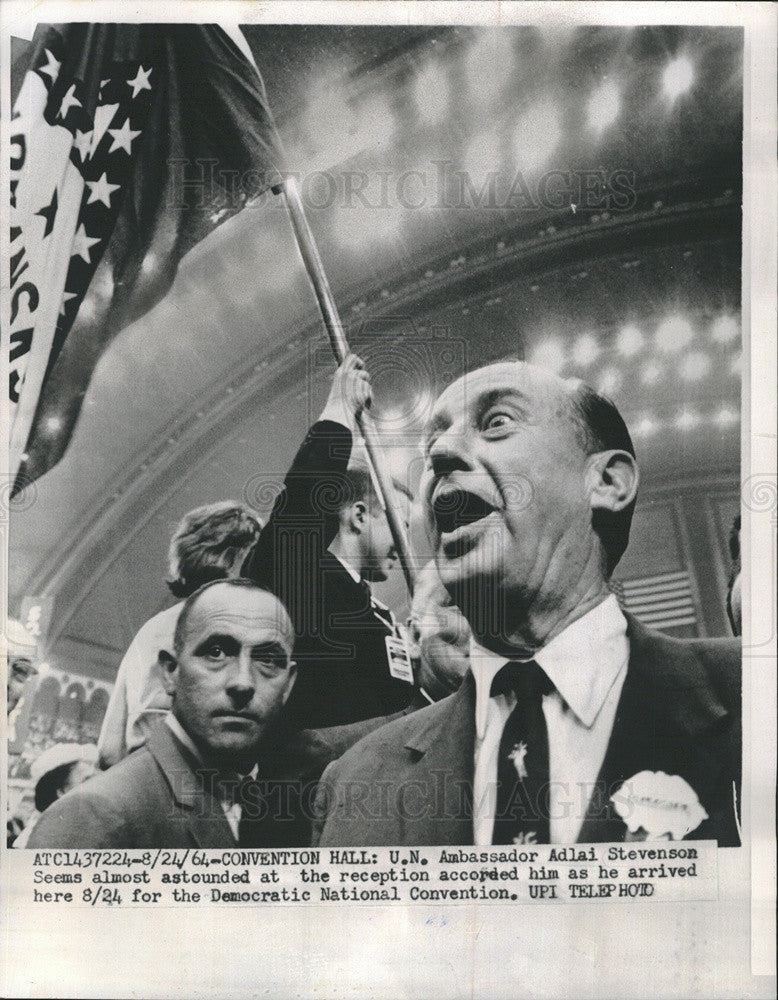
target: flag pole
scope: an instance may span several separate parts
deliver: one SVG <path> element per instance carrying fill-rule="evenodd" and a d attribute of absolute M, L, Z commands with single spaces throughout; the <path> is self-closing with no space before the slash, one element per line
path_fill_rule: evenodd
<path fill-rule="evenodd" d="M 273 192 L 282 194 L 299 250 L 316 297 L 320 312 L 337 362 L 341 364 L 351 350 L 329 284 L 314 236 L 309 225 L 297 183 L 294 177 L 286 175 L 282 181 L 272 185 Z M 357 420 L 364 441 L 368 462 L 379 500 L 386 513 L 387 519 L 409 591 L 412 596 L 416 570 L 411 555 L 409 538 L 405 523 L 400 515 L 399 506 L 386 458 L 375 424 L 369 414 L 363 410 Z M 222 23 L 222 27 L 256 71 L 261 82 L 261 76 L 249 44 L 238 25 Z M 273 131 L 278 149 L 283 152 L 283 144 L 273 122 Z"/>
<path fill-rule="evenodd" d="M 288 176 L 280 186 L 299 250 L 316 297 L 320 312 L 337 362 L 341 364 L 349 353 L 350 349 L 314 237 L 309 225 L 296 179 Z M 401 516 L 394 486 L 388 470 L 387 460 L 374 422 L 368 412 L 364 411 L 357 417 L 380 501 L 386 512 L 387 519 L 409 591 L 412 596 L 415 577 L 415 569 L 411 555 L 410 544 L 405 522 Z"/>

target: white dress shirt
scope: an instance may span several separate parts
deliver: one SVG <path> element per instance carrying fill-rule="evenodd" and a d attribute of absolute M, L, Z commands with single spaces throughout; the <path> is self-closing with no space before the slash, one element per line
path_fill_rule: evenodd
<path fill-rule="evenodd" d="M 220 798 L 220 803 L 236 841 L 239 839 L 239 826 L 242 814 L 242 807 L 240 802 L 224 800 Z M 169 712 L 165 718 L 166 723 L 176 737 L 197 759 L 201 760 L 200 755 L 194 743 L 173 714 Z M 258 772 L 258 764 L 248 774 L 255 779 Z"/>
<path fill-rule="evenodd" d="M 608 745 L 625 676 L 629 654 L 626 621 L 613 594 L 557 635 L 533 656 L 555 687 L 552 693 L 543 696 L 543 710 L 548 732 L 551 792 L 550 799 L 550 839 L 553 844 L 576 843 Z M 479 846 L 492 844 L 499 749 L 503 728 L 516 702 L 515 694 L 489 696 L 494 676 L 510 660 L 491 652 L 471 641 L 471 667 L 476 683 L 476 731 L 474 769 L 474 843 Z"/>

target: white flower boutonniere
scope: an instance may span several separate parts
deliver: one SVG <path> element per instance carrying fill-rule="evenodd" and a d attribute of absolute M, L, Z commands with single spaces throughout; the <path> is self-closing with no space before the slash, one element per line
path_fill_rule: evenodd
<path fill-rule="evenodd" d="M 682 777 L 661 772 L 642 771 L 625 781 L 611 797 L 615 810 L 628 827 L 627 840 L 681 840 L 696 828 L 708 815 L 695 792 Z"/>

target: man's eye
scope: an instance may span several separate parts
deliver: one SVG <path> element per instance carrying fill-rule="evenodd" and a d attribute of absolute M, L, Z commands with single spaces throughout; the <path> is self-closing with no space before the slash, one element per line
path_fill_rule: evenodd
<path fill-rule="evenodd" d="M 268 676 L 277 674 L 284 670 L 285 666 L 284 660 L 280 657 L 263 655 L 259 657 L 254 657 L 254 664 L 262 673 Z"/>
<path fill-rule="evenodd" d="M 486 415 L 481 428 L 486 431 L 495 430 L 499 430 L 509 425 L 514 422 L 512 415 L 504 411 L 496 411 Z"/>
<path fill-rule="evenodd" d="M 223 659 L 226 655 L 224 648 L 220 643 L 214 643 L 206 648 L 206 657 L 212 660 L 217 661 Z"/>

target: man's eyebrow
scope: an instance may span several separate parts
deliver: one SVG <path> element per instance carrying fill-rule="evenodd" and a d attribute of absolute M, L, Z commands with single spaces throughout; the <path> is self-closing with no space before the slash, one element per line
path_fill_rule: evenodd
<path fill-rule="evenodd" d="M 225 633 L 212 633 L 197 643 L 195 650 L 195 654 L 203 651 L 213 644 L 220 644 L 230 651 L 238 649 L 240 645 L 239 641 L 233 636 Z"/>
<path fill-rule="evenodd" d="M 252 645 L 252 654 L 263 653 L 269 653 L 275 655 L 281 655 L 286 657 L 287 651 L 281 642 L 274 640 L 269 640 Z"/>
<path fill-rule="evenodd" d="M 480 416 L 493 405 L 505 400 L 509 400 L 520 403 L 522 407 L 526 407 L 529 402 L 527 395 L 516 388 L 508 387 L 488 390 L 481 395 L 477 402 L 477 411 Z"/>

